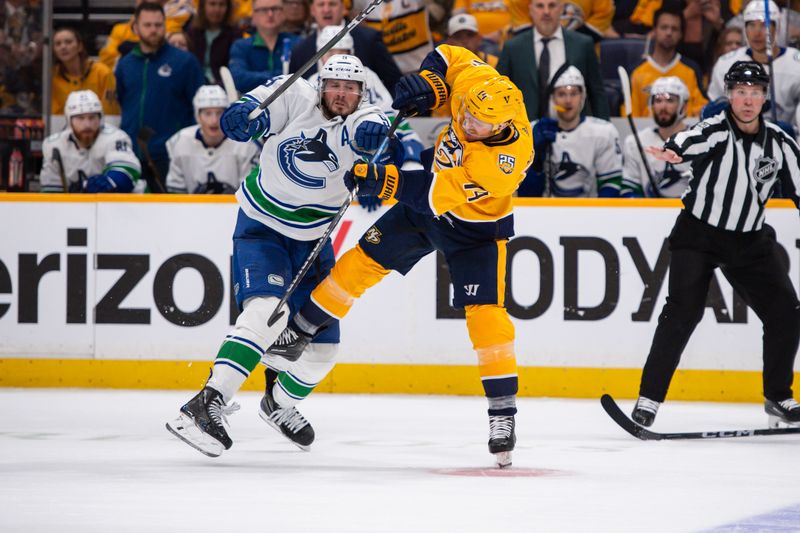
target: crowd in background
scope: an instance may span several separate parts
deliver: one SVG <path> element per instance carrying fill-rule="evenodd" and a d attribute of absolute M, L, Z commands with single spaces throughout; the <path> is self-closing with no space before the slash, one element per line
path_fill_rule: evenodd
<path fill-rule="evenodd" d="M 760 61 L 756 43 L 766 32 L 749 23 L 746 0 L 454 0 L 384 0 L 351 34 L 354 54 L 375 73 L 391 94 L 400 75 L 417 70 L 422 58 L 440 42 L 466 47 L 511 79 L 521 89 L 530 121 L 559 118 L 552 101 L 553 84 L 566 65 L 578 68 L 584 84 L 582 114 L 606 120 L 625 112 L 617 68 L 621 64 L 630 76 L 633 117 L 651 117 L 650 86 L 661 77 L 678 77 L 689 91 L 684 117 L 697 117 L 709 100 L 709 87 L 714 88 L 715 64 L 738 49 Z M 235 87 L 242 94 L 278 75 L 297 72 L 319 47 L 317 35 L 325 27 L 342 25 L 366 7 L 370 0 L 166 0 L 155 2 L 137 0 L 135 16 L 114 26 L 97 57 L 89 57 L 86 38 L 78 28 L 58 27 L 53 32 L 52 114 L 61 114 L 70 92 L 89 89 L 99 97 L 104 115 L 121 115 L 121 124 L 142 164 L 143 175 L 169 173 L 168 139 L 196 122 L 197 111 L 192 104 L 195 93 L 205 84 L 222 85 L 221 66 L 230 69 Z M 36 0 L 7 0 L 0 14 L 0 106 L 7 113 L 29 113 L 36 109 L 41 91 L 35 76 L 41 57 L 38 21 L 40 5 Z M 778 57 L 795 62 L 796 80 L 776 79 L 783 84 L 775 99 L 786 127 L 797 126 L 796 110 L 800 95 L 800 52 L 792 48 L 800 36 L 800 0 L 791 0 L 788 6 L 770 8 Z M 763 14 L 764 0 L 753 0 Z M 312 76 L 317 69 L 315 65 L 304 76 Z"/>

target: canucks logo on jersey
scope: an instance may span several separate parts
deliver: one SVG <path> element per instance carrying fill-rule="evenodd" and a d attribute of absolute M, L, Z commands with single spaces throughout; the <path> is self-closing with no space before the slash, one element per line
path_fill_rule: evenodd
<path fill-rule="evenodd" d="M 313 189 L 320 189 L 325 187 L 325 176 L 333 172 L 339 168 L 339 162 L 336 155 L 327 143 L 327 132 L 321 128 L 313 138 L 306 138 L 304 134 L 299 137 L 291 137 L 280 143 L 278 147 L 278 159 L 281 170 L 294 183 L 302 187 Z"/>

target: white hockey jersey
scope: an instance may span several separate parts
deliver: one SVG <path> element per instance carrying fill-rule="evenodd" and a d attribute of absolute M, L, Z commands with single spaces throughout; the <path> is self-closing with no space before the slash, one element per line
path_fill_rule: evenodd
<path fill-rule="evenodd" d="M 364 121 L 389 123 L 377 107 L 364 104 L 352 114 L 345 118 L 326 119 L 318 105 L 317 90 L 304 79 L 299 79 L 269 106 L 270 128 L 263 138 L 264 145 L 260 157 L 260 166 L 248 175 L 236 193 L 239 204 L 246 215 L 293 239 L 307 241 L 320 238 L 329 222 L 350 194 L 343 183 L 343 176 L 361 156 L 352 146 L 357 126 Z M 287 78 L 279 76 L 245 94 L 242 98 L 261 103 Z"/>
<path fill-rule="evenodd" d="M 647 163 L 651 171 L 661 197 L 678 198 L 682 196 L 686 190 L 691 173 L 691 163 L 674 164 L 657 160 L 649 154 L 645 154 Z M 624 141 L 622 191 L 631 191 L 637 196 L 656 197 L 652 186 L 633 135 L 629 135 Z M 660 136 L 656 127 L 651 127 L 638 131 L 643 150 L 650 146 L 662 146 L 665 141 Z"/>
<path fill-rule="evenodd" d="M 606 188 L 611 194 L 618 195 L 620 190 L 622 167 L 622 157 L 618 132 L 611 122 L 593 117 L 584 117 L 576 128 L 569 131 L 559 131 L 555 142 L 550 145 L 547 151 L 545 163 L 545 172 L 547 180 L 545 195 L 555 197 L 597 197 L 599 189 Z"/>
<path fill-rule="evenodd" d="M 63 170 L 67 183 L 67 188 L 80 191 L 82 180 L 103 173 L 111 167 L 128 175 L 135 185 L 141 173 L 141 164 L 133 151 L 130 137 L 123 131 L 110 124 L 102 124 L 95 142 L 89 149 L 80 148 L 72 135 L 72 130 L 68 127 L 44 140 L 42 148 L 43 162 L 40 178 L 42 192 L 64 192 L 59 168 L 53 157 L 53 150 L 57 148 L 64 166 Z"/>
<path fill-rule="evenodd" d="M 777 119 L 796 126 L 795 119 L 796 110 L 800 101 L 800 50 L 793 48 L 786 48 L 781 50 L 781 54 L 773 60 L 775 98 L 777 102 L 772 103 L 777 106 Z M 713 68 L 708 90 L 709 99 L 714 100 L 725 95 L 724 76 L 735 61 L 753 61 L 749 47 L 742 47 L 720 57 Z M 770 117 L 770 111 L 765 116 Z"/>
<path fill-rule="evenodd" d="M 170 161 L 166 184 L 169 192 L 190 193 L 204 192 L 207 185 L 214 181 L 226 185 L 225 189 L 233 193 L 244 179 L 258 163 L 259 147 L 255 142 L 241 143 L 226 138 L 218 147 L 208 147 L 203 142 L 199 126 L 195 125 L 181 129 L 167 141 L 166 146 Z"/>

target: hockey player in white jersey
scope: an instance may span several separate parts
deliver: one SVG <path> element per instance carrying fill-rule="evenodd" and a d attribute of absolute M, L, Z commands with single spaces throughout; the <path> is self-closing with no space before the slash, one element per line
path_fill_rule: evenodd
<path fill-rule="evenodd" d="M 587 197 L 619 197 L 621 184 L 622 158 L 618 132 L 611 122 L 597 118 L 583 116 L 582 112 L 586 98 L 586 89 L 583 76 L 576 67 L 564 65 L 554 76 L 551 86 L 551 99 L 556 111 L 557 119 L 543 118 L 533 124 L 535 151 L 534 162 L 525 179 L 518 189 L 518 196 Z"/>
<path fill-rule="evenodd" d="M 168 191 L 174 193 L 209 194 L 233 194 L 243 180 L 258 163 L 259 145 L 254 142 L 246 143 L 235 142 L 226 138 L 220 127 L 220 118 L 228 105 L 228 99 L 224 90 L 216 85 L 204 85 L 199 88 L 193 99 L 193 104 L 197 125 L 189 126 L 178 131 L 167 141 L 166 146 L 170 161 L 166 183 Z"/>
<path fill-rule="evenodd" d="M 681 197 L 685 191 L 691 174 L 691 165 L 687 163 L 674 164 L 658 160 L 649 154 L 645 154 L 647 166 L 643 163 L 633 133 L 624 140 L 623 157 L 622 197 Z M 673 135 L 688 128 L 683 120 L 686 115 L 689 97 L 689 90 L 680 78 L 674 76 L 660 77 L 651 85 L 648 103 L 656 127 L 648 127 L 637 131 L 642 147 L 660 146 Z"/>
<path fill-rule="evenodd" d="M 756 61 L 767 67 L 767 38 L 765 22 L 765 2 L 756 0 L 749 2 L 742 13 L 745 24 L 745 35 L 748 45 L 721 56 L 713 68 L 708 90 L 709 99 L 714 100 L 709 106 L 717 105 L 707 115 L 713 115 L 723 110 L 718 101 L 725 96 L 724 76 L 736 61 Z M 795 117 L 800 97 L 800 50 L 792 47 L 781 48 L 773 44 L 773 71 L 772 82 L 775 94 L 775 101 L 770 104 L 776 106 L 776 116 L 778 120 L 797 127 Z M 781 16 L 776 2 L 769 0 L 771 43 L 777 43 L 776 36 L 779 30 L 777 22 Z M 768 112 L 765 116 L 771 116 Z"/>
<path fill-rule="evenodd" d="M 288 323 L 285 314 L 270 327 L 267 322 L 283 294 L 349 193 L 342 176 L 354 163 L 378 148 L 388 131 L 388 121 L 378 108 L 364 103 L 366 76 L 360 59 L 350 55 L 336 55 L 324 65 L 317 89 L 301 78 L 252 121 L 247 116 L 289 77 L 277 77 L 249 92 L 225 111 L 221 119 L 222 130 L 228 138 L 245 143 L 253 139 L 264 139 L 259 166 L 248 175 L 236 193 L 240 209 L 233 237 L 233 280 L 236 299 L 241 312 L 235 326 L 219 348 L 210 377 L 201 392 L 181 407 L 179 418 L 167 424 L 168 429 L 186 443 L 209 456 L 218 456 L 233 444 L 223 423 L 223 416 L 233 408 L 226 405 L 260 361 L 266 364 L 267 389 L 260 405 L 260 417 L 303 450 L 314 441 L 314 429 L 293 405 L 310 393 L 333 366 L 339 339 L 338 322 L 315 337 L 307 355 L 295 362 L 266 355 L 265 351 Z M 330 240 L 288 302 L 291 317 L 308 298 L 312 288 L 327 275 L 335 261 Z"/>
<path fill-rule="evenodd" d="M 368 67 L 364 67 L 367 78 L 367 93 L 365 97 L 366 102 L 376 106 L 393 122 L 398 112 L 392 108 L 393 97 L 376 73 Z M 404 153 L 403 162 L 411 161 L 420 162 L 421 153 L 424 147 L 420 137 L 411 127 L 407 120 L 403 121 L 394 133 L 402 146 Z M 319 60 L 318 71 L 309 77 L 309 82 L 316 84 L 318 80 L 319 72 L 326 61 L 336 54 L 354 54 L 354 42 L 350 35 L 346 34 Z M 342 26 L 327 26 L 317 32 L 317 51 L 323 47 L 341 31 Z M 369 211 L 375 210 L 381 205 L 382 200 L 376 196 L 358 197 L 360 204 Z"/>
<path fill-rule="evenodd" d="M 89 89 L 70 93 L 65 104 L 65 116 L 68 124 L 65 129 L 48 137 L 42 144 L 43 162 L 40 178 L 42 192 L 86 192 L 91 193 L 110 192 L 127 193 L 133 191 L 141 172 L 141 165 L 132 149 L 131 140 L 125 132 L 112 125 L 104 123 L 102 105 L 97 95 Z"/>

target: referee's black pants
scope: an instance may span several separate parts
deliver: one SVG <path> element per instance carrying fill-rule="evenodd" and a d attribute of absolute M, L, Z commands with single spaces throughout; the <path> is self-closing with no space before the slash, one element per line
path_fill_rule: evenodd
<path fill-rule="evenodd" d="M 765 224 L 760 231 L 743 233 L 718 229 L 699 220 L 683 210 L 678 218 L 669 238 L 671 253 L 667 301 L 659 317 L 650 352 L 643 370 L 639 394 L 657 402 L 663 402 L 682 353 L 690 337 L 703 315 L 709 284 L 715 268 L 719 268 L 732 286 L 759 317 L 763 325 L 763 393 L 768 400 L 779 401 L 792 397 L 793 368 L 800 338 L 800 306 L 795 289 L 787 273 L 788 269 L 775 238 L 775 229 Z"/>

